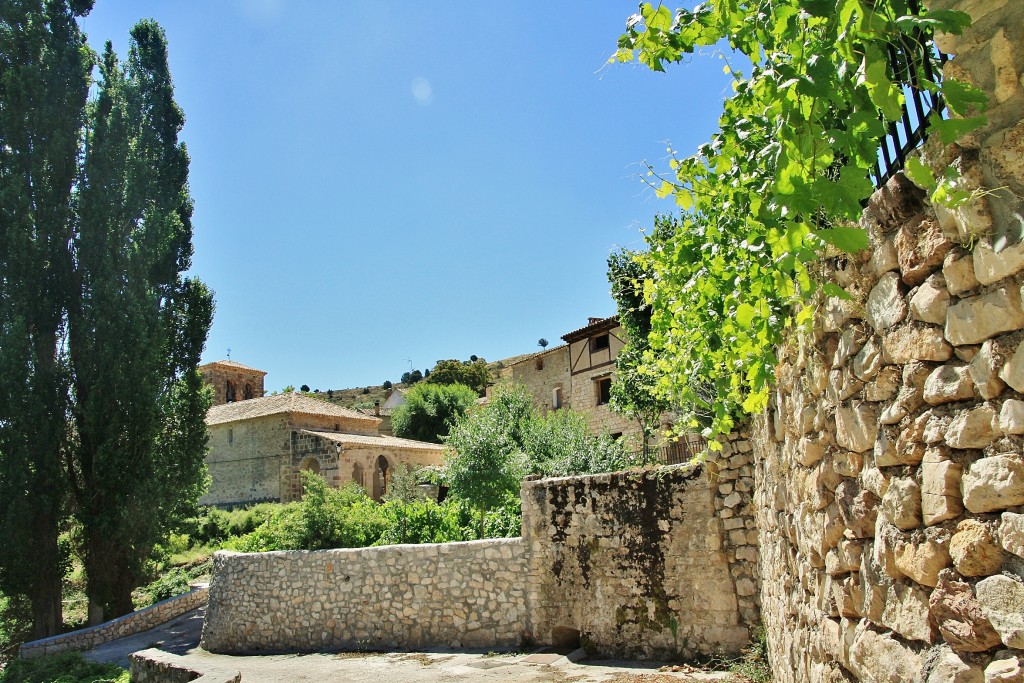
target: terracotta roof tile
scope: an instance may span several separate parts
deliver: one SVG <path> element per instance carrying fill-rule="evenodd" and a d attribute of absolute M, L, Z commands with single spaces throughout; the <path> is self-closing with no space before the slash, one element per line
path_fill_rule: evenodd
<path fill-rule="evenodd" d="M 325 401 L 294 392 L 239 401 L 211 407 L 207 414 L 206 423 L 212 425 L 284 413 L 296 413 L 320 416 L 345 418 L 367 422 L 380 423 L 378 418 L 370 417 Z"/>
<path fill-rule="evenodd" d="M 301 430 L 302 432 L 316 435 L 337 443 L 411 449 L 443 451 L 445 447 L 443 445 L 406 439 L 383 435 L 364 435 L 315 430 Z"/>

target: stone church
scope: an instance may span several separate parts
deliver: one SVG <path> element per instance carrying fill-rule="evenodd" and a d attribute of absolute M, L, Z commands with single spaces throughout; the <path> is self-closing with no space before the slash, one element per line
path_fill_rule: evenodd
<path fill-rule="evenodd" d="M 417 466 L 440 464 L 444 448 L 440 445 L 379 434 L 380 418 L 350 410 L 304 394 L 292 392 L 269 396 L 264 395 L 264 372 L 230 360 L 222 360 L 203 365 L 199 369 L 205 381 L 214 387 L 215 400 L 206 417 L 209 435 L 206 463 L 212 480 L 208 493 L 200 500 L 201 504 L 225 507 L 266 501 L 287 502 L 301 498 L 301 470 L 310 470 L 323 476 L 331 486 L 338 487 L 353 481 L 360 485 L 377 501 L 387 490 L 390 474 L 398 464 Z"/>

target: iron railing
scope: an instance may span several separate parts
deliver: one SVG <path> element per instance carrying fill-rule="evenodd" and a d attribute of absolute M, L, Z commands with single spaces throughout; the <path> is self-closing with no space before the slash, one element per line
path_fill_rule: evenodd
<path fill-rule="evenodd" d="M 934 112 L 943 117 L 948 116 L 946 105 L 940 94 L 928 91 L 924 88 L 920 77 L 922 73 L 926 79 L 934 83 L 939 81 L 939 70 L 949 57 L 937 49 L 929 34 L 919 31 L 897 44 L 889 44 L 888 57 L 894 81 L 900 84 L 905 98 L 900 119 L 889 123 L 887 134 L 880 139 L 878 156 L 872 176 L 877 189 L 881 187 L 904 167 L 908 155 L 928 138 L 928 119 Z M 917 0 L 910 2 L 910 10 L 915 13 L 919 11 Z"/>
<path fill-rule="evenodd" d="M 643 451 L 638 452 L 646 461 L 669 465 L 680 464 L 691 461 L 694 457 L 707 450 L 707 441 L 700 434 L 687 434 L 675 441 L 655 447 L 649 447 Z"/>

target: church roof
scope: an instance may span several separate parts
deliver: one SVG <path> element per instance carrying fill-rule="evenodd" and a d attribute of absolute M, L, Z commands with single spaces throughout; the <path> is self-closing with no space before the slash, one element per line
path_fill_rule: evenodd
<path fill-rule="evenodd" d="M 267 372 L 230 360 L 218 360 L 199 366 L 199 369 L 216 365 L 254 372 L 265 376 Z"/>
<path fill-rule="evenodd" d="M 361 414 L 352 410 L 337 406 L 331 403 L 295 392 L 289 392 L 281 394 L 250 399 L 212 406 L 207 413 L 206 422 L 208 426 L 284 413 L 295 413 L 319 416 L 344 418 L 366 422 L 379 423 L 379 419 Z"/>
<path fill-rule="evenodd" d="M 318 430 L 300 430 L 340 444 L 348 444 L 426 450 L 445 450 L 443 445 L 383 435 L 372 435 L 352 434 Z"/>

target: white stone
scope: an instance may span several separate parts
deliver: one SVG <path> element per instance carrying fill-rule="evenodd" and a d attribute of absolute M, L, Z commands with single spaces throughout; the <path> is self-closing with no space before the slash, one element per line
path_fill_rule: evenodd
<path fill-rule="evenodd" d="M 894 242 L 894 235 L 889 235 L 874 246 L 871 256 L 865 269 L 877 279 L 887 272 L 895 270 L 899 268 L 898 258 Z"/>
<path fill-rule="evenodd" d="M 1019 657 L 1008 651 L 1000 651 L 991 663 L 984 669 L 985 683 L 1024 683 L 1024 664 Z"/>
<path fill-rule="evenodd" d="M 970 363 L 969 368 L 974 384 L 982 398 L 989 400 L 994 398 L 1001 394 L 1006 385 L 998 374 L 996 364 L 995 345 L 991 339 L 984 343 Z"/>
<path fill-rule="evenodd" d="M 1007 511 L 1002 513 L 999 529 L 999 537 L 1003 549 L 1019 557 L 1024 558 L 1024 515 Z"/>
<path fill-rule="evenodd" d="M 1016 399 L 1008 399 L 1003 404 L 1000 411 L 999 420 L 999 426 L 1001 433 L 1009 435 L 1020 434 L 1024 434 L 1024 401 Z"/>
<path fill-rule="evenodd" d="M 929 673 L 926 683 L 984 683 L 984 675 L 981 667 L 966 662 L 944 644 L 934 666 Z"/>
<path fill-rule="evenodd" d="M 948 308 L 946 318 L 945 337 L 953 345 L 976 344 L 1002 333 L 1019 329 L 1024 326 L 1024 316 L 1019 288 L 1014 286 L 1006 286 L 983 295 L 964 299 Z"/>
<path fill-rule="evenodd" d="M 916 679 L 921 669 L 921 657 L 888 634 L 882 634 L 870 628 L 868 619 L 861 619 L 857 626 L 849 656 L 850 670 L 860 679 L 877 683 L 905 683 Z"/>
<path fill-rule="evenodd" d="M 960 493 L 963 470 L 961 464 L 947 460 L 929 463 L 927 457 L 922 466 L 922 516 L 925 524 L 931 526 L 960 515 L 963 509 Z"/>
<path fill-rule="evenodd" d="M 877 332 L 881 332 L 901 322 L 906 316 L 908 308 L 902 290 L 900 276 L 894 272 L 887 272 L 880 278 L 878 283 L 873 287 L 867 298 L 866 307 L 867 320 Z"/>
<path fill-rule="evenodd" d="M 856 452 L 864 452 L 870 450 L 874 444 L 877 428 L 877 409 L 873 404 L 861 403 L 852 407 L 841 406 L 836 409 L 836 441 L 842 448 Z"/>
<path fill-rule="evenodd" d="M 942 271 L 947 288 L 950 294 L 957 296 L 977 288 L 980 284 L 975 276 L 973 258 L 970 254 L 963 254 L 953 250 L 945 258 Z"/>
<path fill-rule="evenodd" d="M 882 351 L 880 345 L 873 336 L 863 346 L 857 354 L 852 365 L 853 374 L 862 381 L 867 382 L 874 378 L 882 367 Z"/>
<path fill-rule="evenodd" d="M 954 417 L 946 431 L 946 443 L 953 448 L 964 449 L 983 448 L 991 444 L 996 435 L 996 428 L 998 415 L 994 409 L 986 404 L 971 410 L 961 412 Z"/>
<path fill-rule="evenodd" d="M 962 485 L 964 505 L 971 513 L 981 513 L 1002 510 L 1024 504 L 1024 464 L 1018 455 L 1001 454 L 980 459 L 971 464 L 963 474 Z"/>
<path fill-rule="evenodd" d="M 997 252 L 985 239 L 976 244 L 973 254 L 975 275 L 982 285 L 992 284 L 1018 272 L 1024 267 L 1024 241 L 1009 245 Z"/>
<path fill-rule="evenodd" d="M 968 366 L 943 365 L 935 369 L 928 377 L 924 386 L 923 397 L 926 402 L 932 405 L 938 405 L 946 403 L 970 399 L 974 397 L 974 386 Z"/>
<path fill-rule="evenodd" d="M 945 285 L 945 280 L 941 274 L 935 273 L 928 278 L 918 289 L 911 298 L 910 305 L 910 313 L 914 319 L 924 322 L 941 325 L 945 324 L 947 310 L 950 303 L 950 295 Z"/>
<path fill-rule="evenodd" d="M 999 377 L 1017 391 L 1024 394 L 1024 341 L 1021 341 L 1015 350 L 1013 355 L 1005 364 L 999 372 Z"/>
<path fill-rule="evenodd" d="M 901 530 L 913 529 L 921 525 L 922 520 L 921 505 L 921 489 L 914 479 L 907 477 L 896 477 L 891 480 L 887 491 L 882 500 L 882 508 L 888 521 Z"/>
<path fill-rule="evenodd" d="M 995 575 L 979 581 L 975 588 L 978 601 L 987 617 L 999 635 L 1005 646 L 1024 650 L 1024 584 L 1007 576 Z"/>
<path fill-rule="evenodd" d="M 883 350 L 888 363 L 903 365 L 915 360 L 930 361 L 947 361 L 953 357 L 952 347 L 945 340 L 942 333 L 938 328 L 931 326 L 923 326 L 910 324 L 898 327 L 883 338 Z"/>

